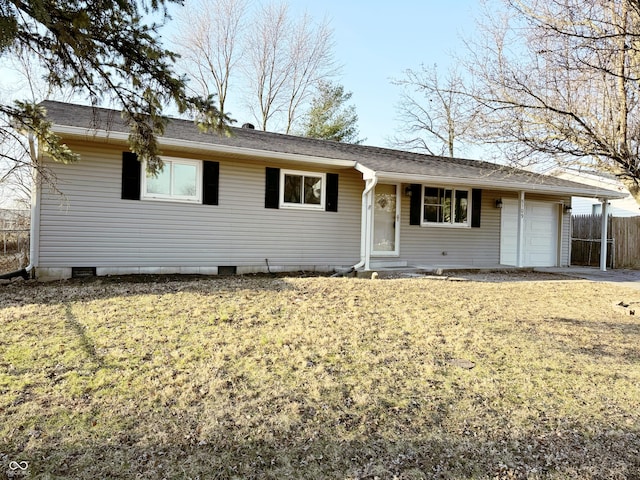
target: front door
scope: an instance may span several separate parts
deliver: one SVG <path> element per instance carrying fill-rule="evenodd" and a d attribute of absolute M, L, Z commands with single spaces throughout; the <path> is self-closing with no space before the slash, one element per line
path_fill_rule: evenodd
<path fill-rule="evenodd" d="M 378 256 L 398 256 L 398 240 L 399 232 L 397 226 L 399 218 L 398 186 L 390 184 L 378 184 L 375 188 L 374 200 L 373 223 L 373 239 L 372 254 Z"/>

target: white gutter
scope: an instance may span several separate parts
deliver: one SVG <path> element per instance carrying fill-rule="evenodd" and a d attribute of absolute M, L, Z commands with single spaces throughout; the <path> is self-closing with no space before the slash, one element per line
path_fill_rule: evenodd
<path fill-rule="evenodd" d="M 372 231 L 372 222 L 371 209 L 372 203 L 370 200 L 373 191 L 378 181 L 376 172 L 358 163 L 354 168 L 361 172 L 365 181 L 365 187 L 362 194 L 361 215 L 361 241 L 360 262 L 352 266 L 352 270 L 356 270 L 365 266 L 365 270 L 370 270 L 370 259 Z"/>
<path fill-rule="evenodd" d="M 340 167 L 348 167 L 355 168 L 357 162 L 352 160 L 343 160 L 307 155 L 262 150 L 258 149 L 200 142 L 189 140 L 182 140 L 164 137 L 158 137 L 158 142 L 161 147 L 185 150 L 193 150 L 211 152 L 231 156 L 242 156 L 274 160 L 291 161 Z M 94 130 L 78 127 L 54 125 L 52 131 L 58 135 L 89 140 L 101 139 L 107 142 L 112 141 L 117 143 L 128 142 L 129 134 L 124 132 L 115 132 L 98 129 Z"/>
<path fill-rule="evenodd" d="M 517 184 L 507 179 L 494 179 L 489 176 L 468 178 L 449 176 L 421 175 L 382 171 L 374 173 L 380 181 L 388 181 L 392 183 L 418 183 L 448 186 L 463 185 L 467 187 L 490 188 L 518 192 L 524 189 L 530 192 L 579 196 L 587 198 L 605 198 L 609 199 L 626 198 L 625 194 L 611 190 L 588 188 L 583 189 L 563 186 L 522 183 Z M 300 154 L 269 151 L 259 149 L 215 144 L 190 140 L 182 140 L 165 137 L 159 137 L 158 142 L 161 147 L 179 149 L 211 152 L 229 156 L 240 156 L 334 166 L 355 168 L 363 173 L 374 171 L 353 160 L 344 160 Z M 102 129 L 89 129 L 82 127 L 54 125 L 52 131 L 57 134 L 64 136 L 69 136 L 87 140 L 103 139 L 107 142 L 124 143 L 128 142 L 129 135 L 127 132 L 109 131 Z"/>

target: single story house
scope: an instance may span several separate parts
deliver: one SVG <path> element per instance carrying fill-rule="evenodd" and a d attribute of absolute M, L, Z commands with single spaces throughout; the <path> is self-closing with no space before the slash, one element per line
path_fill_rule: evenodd
<path fill-rule="evenodd" d="M 147 176 L 145 168 L 128 149 L 128 130 L 119 111 L 48 101 L 42 103 L 55 131 L 82 158 L 78 163 L 63 165 L 41 158 L 55 175 L 62 197 L 44 185 L 34 194 L 32 221 L 32 267 L 40 279 L 60 279 L 89 273 L 98 275 L 170 273 L 211 274 L 290 271 L 325 271 L 409 266 L 427 267 L 567 266 L 570 258 L 570 204 L 572 196 L 599 198 L 600 203 L 621 196 L 617 192 L 484 162 L 419 154 L 377 147 L 340 143 L 265 132 L 247 128 L 232 128 L 230 136 L 200 132 L 192 121 L 171 119 L 160 141 L 165 167 L 157 177 Z"/>

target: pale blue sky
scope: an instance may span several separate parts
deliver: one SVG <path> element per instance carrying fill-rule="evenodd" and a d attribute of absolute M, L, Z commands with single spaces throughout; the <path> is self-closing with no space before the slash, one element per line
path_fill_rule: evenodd
<path fill-rule="evenodd" d="M 366 138 L 365 144 L 389 147 L 387 139 L 395 134 L 398 123 L 396 108 L 399 98 L 400 88 L 391 84 L 391 79 L 401 77 L 404 70 L 437 63 L 440 70 L 444 71 L 452 62 L 451 53 L 463 49 L 462 35 L 470 35 L 475 27 L 475 20 L 479 10 L 479 0 L 407 0 L 385 1 L 347 0 L 291 0 L 290 4 L 295 9 L 306 10 L 314 19 L 329 18 L 334 31 L 336 61 L 343 66 L 340 81 L 346 89 L 354 94 L 350 102 L 355 105 L 359 118 L 360 136 Z"/>
<path fill-rule="evenodd" d="M 343 85 L 345 90 L 353 93 L 350 104 L 355 105 L 359 120 L 360 138 L 365 138 L 365 145 L 390 146 L 388 139 L 397 133 L 398 122 L 396 109 L 401 88 L 391 84 L 392 78 L 401 78 L 404 70 L 437 63 L 441 71 L 446 70 L 452 60 L 451 53 L 463 49 L 462 35 L 470 35 L 475 27 L 475 19 L 479 9 L 480 0 L 405 0 L 388 1 L 369 0 L 289 0 L 292 14 L 302 14 L 305 10 L 318 22 L 327 16 L 334 33 L 336 63 L 342 66 L 341 73 L 335 80 Z M 28 92 L 16 90 L 24 84 L 16 79 L 15 73 L 0 66 L 0 96 L 4 102 L 12 98 L 29 98 Z M 232 102 L 229 109 L 239 125 L 252 119 L 250 113 L 241 106 Z M 167 47 L 172 48 L 169 32 L 174 23 L 170 22 L 167 28 Z M 74 101 L 83 101 L 80 97 Z"/>

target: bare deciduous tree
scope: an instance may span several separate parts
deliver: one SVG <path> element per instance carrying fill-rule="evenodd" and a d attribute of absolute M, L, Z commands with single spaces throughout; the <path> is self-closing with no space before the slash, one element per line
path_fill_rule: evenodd
<path fill-rule="evenodd" d="M 560 163 L 580 164 L 617 175 L 640 204 L 640 1 L 633 0 L 505 0 L 506 9 L 498 16 L 494 9 L 481 24 L 482 35 L 470 44 L 470 70 L 481 87 L 475 94 L 484 106 L 482 127 L 485 139 L 505 146 L 509 155 L 518 160 L 550 157 Z"/>
<path fill-rule="evenodd" d="M 407 69 L 403 79 L 393 80 L 394 84 L 404 88 L 397 109 L 401 124 L 400 135 L 393 140 L 395 144 L 403 148 L 423 150 L 433 155 L 447 155 L 453 158 L 455 150 L 464 142 L 469 142 L 472 137 L 473 130 L 479 111 L 478 105 L 468 93 L 461 74 L 454 68 L 450 69 L 444 79 L 439 73 L 436 65 L 429 67 L 422 65 L 419 70 Z"/>
<path fill-rule="evenodd" d="M 327 21 L 314 25 L 307 14 L 297 21 L 290 19 L 287 3 L 265 5 L 258 10 L 249 38 L 247 56 L 249 60 L 246 68 L 247 80 L 252 93 L 249 101 L 250 107 L 254 107 L 254 114 L 262 129 L 266 131 L 268 122 L 276 117 L 283 121 L 285 133 L 289 133 L 296 120 L 299 106 L 310 98 L 313 86 L 317 86 L 319 81 L 329 78 L 336 73 L 333 56 L 332 32 Z"/>
<path fill-rule="evenodd" d="M 42 184 L 47 184 L 51 190 L 60 193 L 56 185 L 56 179 L 51 170 L 37 161 L 36 143 L 34 136 L 31 132 L 16 129 L 16 122 L 7 115 L 0 115 L 0 194 L 5 203 L 12 204 L 29 205 L 33 181 L 37 179 Z M 72 97 L 71 89 L 61 89 L 47 82 L 42 68 L 29 52 L 23 50 L 11 55 L 5 56 L 6 68 L 13 73 L 15 84 L 10 87 L 4 86 L 6 94 L 10 94 L 10 90 L 19 91 L 28 98 L 31 103 L 35 104 L 47 99 L 55 98 L 66 101 Z"/>
<path fill-rule="evenodd" d="M 286 133 L 289 133 L 297 117 L 298 107 L 312 97 L 314 87 L 319 87 L 321 82 L 336 73 L 332 52 L 333 50 L 332 32 L 326 19 L 315 27 L 309 16 L 305 13 L 298 23 L 293 26 L 289 41 L 289 53 L 291 61 L 290 71 L 287 75 L 289 79 L 286 97 L 288 101 L 287 114 Z"/>
<path fill-rule="evenodd" d="M 177 18 L 179 33 L 174 38 L 181 56 L 179 63 L 195 83 L 197 93 L 206 96 L 215 95 L 217 99 L 218 111 L 227 113 L 226 108 L 227 97 L 232 80 L 236 74 L 237 67 L 242 58 L 244 46 L 243 41 L 248 5 L 248 0 L 192 0 L 186 4 L 186 8 L 181 10 Z"/>
<path fill-rule="evenodd" d="M 283 109 L 284 105 L 282 97 L 287 80 L 287 74 L 291 66 L 291 62 L 287 55 L 287 47 L 284 40 L 290 28 L 287 4 L 269 4 L 260 8 L 248 38 L 246 75 L 251 93 L 249 98 L 248 105 L 259 124 L 261 129 L 266 130 L 268 122 L 272 117 Z"/>
<path fill-rule="evenodd" d="M 336 73 L 334 66 L 332 32 L 326 19 L 316 25 L 308 14 L 293 19 L 286 2 L 251 5 L 249 0 L 192 0 L 183 14 L 178 19 L 179 33 L 175 39 L 182 57 L 181 64 L 191 79 L 195 92 L 203 96 L 217 95 L 219 110 L 225 112 L 230 98 L 239 103 L 241 96 L 261 129 L 266 130 L 268 126 L 289 133 L 299 117 L 300 106 L 309 102 L 313 88 Z"/>

